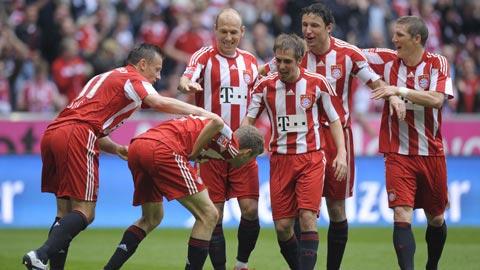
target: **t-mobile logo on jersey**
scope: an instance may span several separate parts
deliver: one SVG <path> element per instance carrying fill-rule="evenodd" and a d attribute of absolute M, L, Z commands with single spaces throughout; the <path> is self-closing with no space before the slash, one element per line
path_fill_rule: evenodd
<path fill-rule="evenodd" d="M 308 128 L 307 127 L 307 123 L 306 119 L 304 115 L 286 115 L 284 116 L 277 116 L 277 123 L 278 131 L 281 132 L 306 132 Z"/>
<path fill-rule="evenodd" d="M 287 130 L 287 126 L 291 125 L 290 124 L 289 121 L 289 116 L 280 116 L 276 118 L 278 119 L 277 120 L 278 126 L 281 130 L 282 132 L 286 132 Z"/>
<path fill-rule="evenodd" d="M 224 86 L 220 87 L 220 100 L 222 103 L 231 104 L 242 104 L 246 103 L 247 97 L 247 95 L 239 91 L 238 87 L 227 86 Z"/>

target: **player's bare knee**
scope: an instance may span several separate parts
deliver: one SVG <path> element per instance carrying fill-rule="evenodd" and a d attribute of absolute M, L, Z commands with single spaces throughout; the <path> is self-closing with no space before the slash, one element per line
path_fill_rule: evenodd
<path fill-rule="evenodd" d="M 327 208 L 329 215 L 330 220 L 336 222 L 344 221 L 346 218 L 345 204 L 345 200 L 333 200 L 327 199 Z"/>
<path fill-rule="evenodd" d="M 215 227 L 219 218 L 219 213 L 217 209 L 217 208 L 213 207 L 206 207 L 204 211 L 198 217 L 202 223 L 209 227 Z"/>
<path fill-rule="evenodd" d="M 405 206 L 396 206 L 398 207 L 394 207 L 394 221 L 397 222 L 404 222 L 411 223 L 412 221 L 412 216 L 413 210 L 411 207 Z"/>
<path fill-rule="evenodd" d="M 305 210 L 301 209 L 299 213 L 299 219 L 301 231 L 316 231 L 317 227 L 316 225 L 317 221 L 317 216 L 315 212 L 309 210 Z"/>
<path fill-rule="evenodd" d="M 156 228 L 160 223 L 163 217 L 163 215 L 159 214 L 154 214 L 156 215 L 151 215 L 143 216 L 142 219 L 144 226 L 148 228 L 148 231 L 150 231 Z"/>
<path fill-rule="evenodd" d="M 258 205 L 255 203 L 250 203 L 241 207 L 241 214 L 242 218 L 249 220 L 256 220 L 258 217 Z"/>
<path fill-rule="evenodd" d="M 444 221 L 444 215 L 442 214 L 437 216 L 428 217 L 428 215 L 427 214 L 428 224 L 435 227 L 441 227 L 443 225 Z"/>
<path fill-rule="evenodd" d="M 293 223 L 289 222 L 282 221 L 279 221 L 275 222 L 275 229 L 277 233 L 277 237 L 282 241 L 287 240 L 290 238 L 293 233 Z"/>

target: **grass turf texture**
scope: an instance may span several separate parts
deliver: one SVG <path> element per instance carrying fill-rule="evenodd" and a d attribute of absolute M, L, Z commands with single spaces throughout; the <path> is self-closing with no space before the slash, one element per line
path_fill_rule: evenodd
<path fill-rule="evenodd" d="M 350 230 L 349 240 L 341 269 L 398 269 L 394 250 L 392 244 L 392 228 L 355 228 Z M 183 229 L 157 229 L 144 240 L 130 260 L 126 263 L 122 269 L 130 270 L 147 269 L 183 269 L 185 262 L 189 230 Z M 113 253 L 123 233 L 123 229 L 88 229 L 80 234 L 71 244 L 67 261 L 66 269 L 76 270 L 101 269 Z M 440 264 L 440 269 L 479 269 L 480 259 L 480 228 L 449 228 L 447 242 Z M 21 257 L 30 249 L 39 246 L 45 239 L 48 229 L 0 229 L 0 269 L 4 270 L 17 269 L 25 269 L 21 264 Z M 282 270 L 289 269 L 280 253 L 273 229 L 262 229 L 255 249 L 250 259 L 249 266 L 258 270 L 278 269 Z M 417 244 L 415 263 L 417 269 L 424 269 L 426 258 L 426 245 L 424 239 L 425 228 L 419 228 L 414 231 Z M 232 269 L 235 259 L 237 242 L 235 229 L 226 229 L 227 253 L 227 269 Z M 319 233 L 320 241 L 317 263 L 317 269 L 325 269 L 326 257 L 326 229 L 322 228 Z M 204 269 L 212 269 L 208 257 Z"/>

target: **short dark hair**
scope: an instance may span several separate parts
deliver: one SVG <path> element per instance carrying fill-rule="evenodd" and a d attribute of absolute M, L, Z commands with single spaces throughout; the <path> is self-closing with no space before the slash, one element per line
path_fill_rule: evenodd
<path fill-rule="evenodd" d="M 398 19 L 397 18 L 396 24 L 400 24 L 408 26 L 407 27 L 407 32 L 413 37 L 417 36 L 415 35 L 420 35 L 421 39 L 421 43 L 424 47 L 428 38 L 428 29 L 424 21 L 420 17 L 416 16 L 403 16 Z"/>
<path fill-rule="evenodd" d="M 131 50 L 126 60 L 127 64 L 131 64 L 134 65 L 138 63 L 141 59 L 145 59 L 150 62 L 154 59 L 156 54 L 160 55 L 162 57 L 161 51 L 160 48 L 154 45 L 145 43 L 141 43 L 143 44 L 138 45 Z"/>
<path fill-rule="evenodd" d="M 250 149 L 257 155 L 263 154 L 264 148 L 264 140 L 263 136 L 256 127 L 249 125 L 239 127 L 235 132 L 235 135 L 238 141 L 240 149 Z"/>
<path fill-rule="evenodd" d="M 304 7 L 301 11 L 301 16 L 305 15 L 306 14 L 313 14 L 318 16 L 321 17 L 326 26 L 330 24 L 335 24 L 335 20 L 331 10 L 326 6 L 322 3 L 317 3 Z"/>
<path fill-rule="evenodd" d="M 273 49 L 274 53 L 277 49 L 284 51 L 287 50 L 291 50 L 294 52 L 294 56 L 297 61 L 301 59 L 304 55 L 305 54 L 306 46 L 304 40 L 295 34 L 280 34 L 275 40 Z"/>

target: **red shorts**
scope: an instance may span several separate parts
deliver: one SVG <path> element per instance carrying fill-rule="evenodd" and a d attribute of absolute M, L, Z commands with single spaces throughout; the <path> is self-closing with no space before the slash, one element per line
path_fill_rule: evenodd
<path fill-rule="evenodd" d="M 290 155 L 280 154 L 272 154 L 270 161 L 270 195 L 273 220 L 296 217 L 299 209 L 304 209 L 319 213 L 321 201 L 321 193 L 318 191 L 323 189 L 325 166 L 326 163 L 323 151 L 316 151 L 303 154 L 294 154 Z"/>
<path fill-rule="evenodd" d="M 209 195 L 211 199 L 214 203 L 221 203 L 232 198 L 252 198 L 258 200 L 259 194 L 259 186 L 258 165 L 255 159 L 239 168 L 232 167 L 228 162 L 221 160 L 210 160 L 205 163 L 199 164 L 200 175 L 208 189 Z"/>
<path fill-rule="evenodd" d="M 46 131 L 41 141 L 42 171 L 42 192 L 48 192 L 53 193 L 58 197 L 62 197 L 73 198 L 79 200 L 96 202 L 97 198 L 99 183 L 98 171 L 99 165 L 99 150 L 96 136 L 88 124 L 78 122 L 77 122 Z"/>
<path fill-rule="evenodd" d="M 150 202 L 162 202 L 164 196 L 169 200 L 177 199 L 198 193 L 205 189 L 200 179 L 197 175 L 196 171 L 185 156 L 177 153 L 165 144 L 154 140 L 144 139 L 136 139 L 130 144 L 128 154 L 128 165 L 132 173 L 134 184 L 134 193 L 133 204 L 135 206 Z"/>
<path fill-rule="evenodd" d="M 344 134 L 347 159 L 347 176 L 345 180 L 341 181 L 337 181 L 334 174 L 335 170 L 332 166 L 333 160 L 335 159 L 337 152 L 334 140 L 329 128 L 322 125 L 322 129 L 321 137 L 325 143 L 324 150 L 327 162 L 325 172 L 325 181 L 323 191 L 323 197 L 336 200 L 345 200 L 353 195 L 353 190 L 355 174 L 354 151 L 352 131 L 350 127 L 344 128 Z"/>
<path fill-rule="evenodd" d="M 423 208 L 429 215 L 437 216 L 444 213 L 448 202 L 447 180 L 446 173 L 446 164 L 444 156 L 410 156 L 393 153 L 389 153 L 385 155 L 386 181 L 386 186 L 389 203 L 389 207 L 404 206 L 409 206 L 413 208 Z"/>

